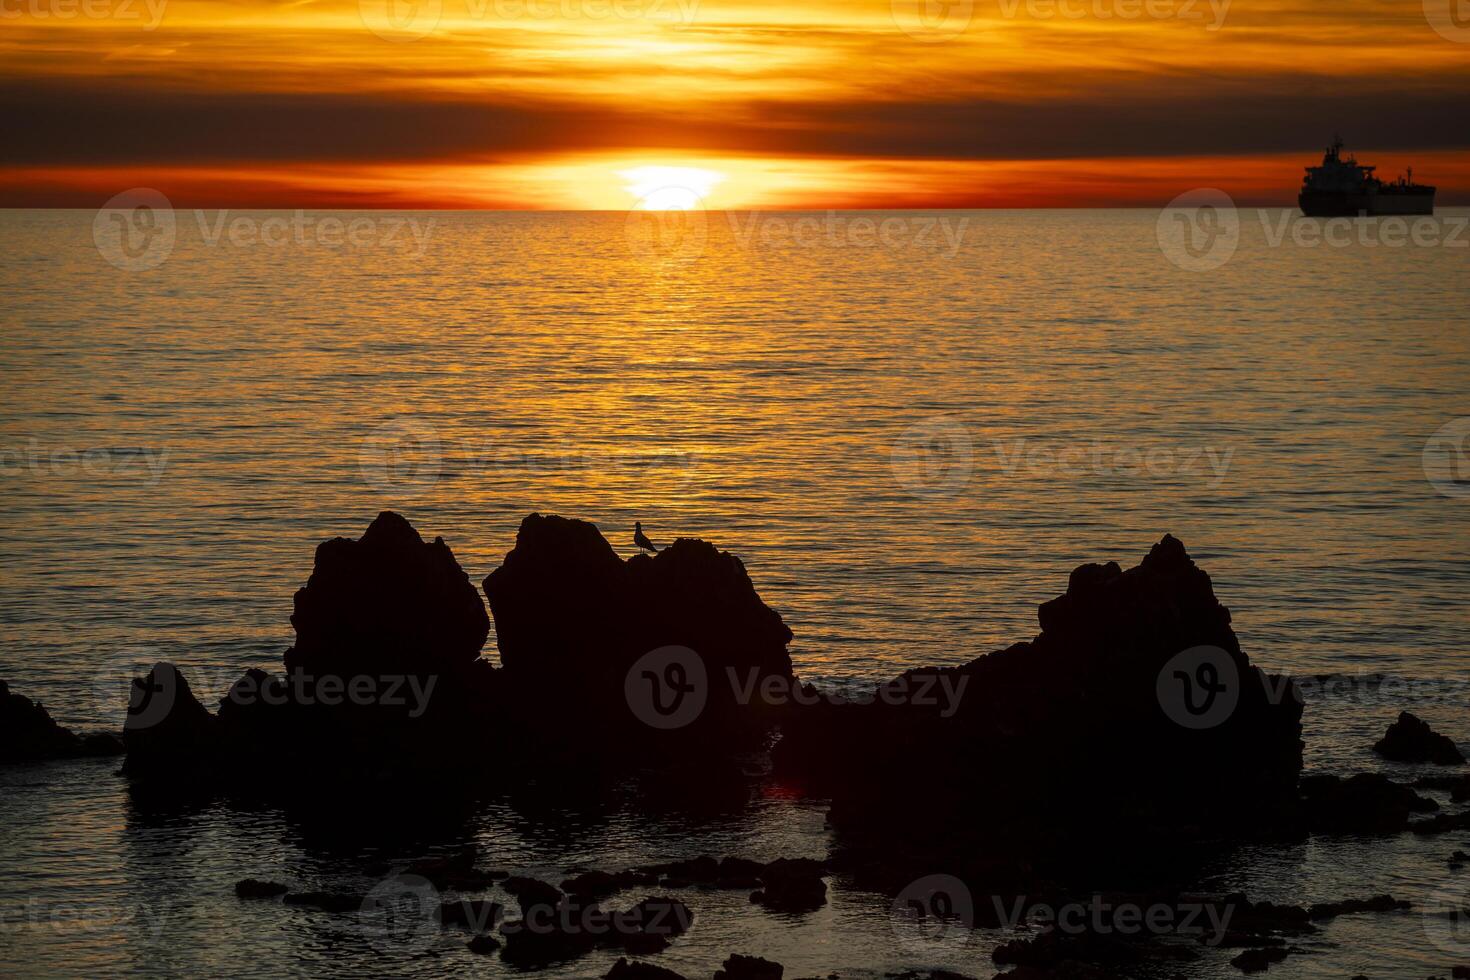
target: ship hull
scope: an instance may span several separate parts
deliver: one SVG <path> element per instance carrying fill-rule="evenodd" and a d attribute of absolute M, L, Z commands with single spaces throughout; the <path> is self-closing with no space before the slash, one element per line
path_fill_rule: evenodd
<path fill-rule="evenodd" d="M 1302 191 L 1299 196 L 1299 207 L 1306 217 L 1316 217 L 1414 215 L 1433 215 L 1434 190 L 1430 189 L 1425 191 L 1411 191 L 1396 193 L 1362 193 L 1319 191 Z"/>

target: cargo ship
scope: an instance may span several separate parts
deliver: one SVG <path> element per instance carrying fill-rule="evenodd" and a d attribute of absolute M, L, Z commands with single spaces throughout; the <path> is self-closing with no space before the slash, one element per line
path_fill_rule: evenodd
<path fill-rule="evenodd" d="M 1301 211 L 1308 217 L 1403 215 L 1432 215 L 1436 187 L 1413 183 L 1413 168 L 1393 182 L 1385 182 L 1374 176 L 1375 166 L 1360 165 L 1353 156 L 1342 156 L 1343 142 L 1339 137 L 1326 149 L 1321 166 L 1307 167 L 1298 200 Z"/>

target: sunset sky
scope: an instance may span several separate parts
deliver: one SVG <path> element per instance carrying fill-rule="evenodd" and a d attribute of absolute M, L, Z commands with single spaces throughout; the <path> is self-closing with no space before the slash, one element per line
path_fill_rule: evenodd
<path fill-rule="evenodd" d="M 330 0 L 0 0 L 0 206 L 96 206 L 126 187 L 157 187 L 180 206 L 627 208 L 686 183 L 711 208 L 1157 205 L 1194 186 L 1221 187 L 1243 204 L 1290 204 L 1302 172 L 1336 131 L 1386 177 L 1411 164 L 1418 179 L 1440 186 L 1440 204 L 1470 204 L 1470 20 L 1437 20 L 1431 0 L 1037 0 Z"/>

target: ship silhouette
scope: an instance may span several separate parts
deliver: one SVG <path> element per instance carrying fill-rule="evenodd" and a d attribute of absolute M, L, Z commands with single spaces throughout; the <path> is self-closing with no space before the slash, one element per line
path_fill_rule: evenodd
<path fill-rule="evenodd" d="M 1307 167 L 1298 200 L 1301 211 L 1308 217 L 1402 215 L 1432 215 L 1435 187 L 1413 183 L 1411 170 L 1393 182 L 1384 182 L 1374 175 L 1375 166 L 1360 165 L 1353 155 L 1343 156 L 1343 140 L 1338 136 L 1325 151 L 1321 166 Z"/>

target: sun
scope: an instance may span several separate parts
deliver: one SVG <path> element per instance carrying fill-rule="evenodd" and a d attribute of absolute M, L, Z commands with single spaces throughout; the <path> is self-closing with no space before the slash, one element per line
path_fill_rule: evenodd
<path fill-rule="evenodd" d="M 635 199 L 634 210 L 671 211 L 691 210 L 701 206 L 714 187 L 725 179 L 725 175 L 717 171 L 697 167 L 642 166 L 616 173 L 628 182 L 624 189 Z"/>

